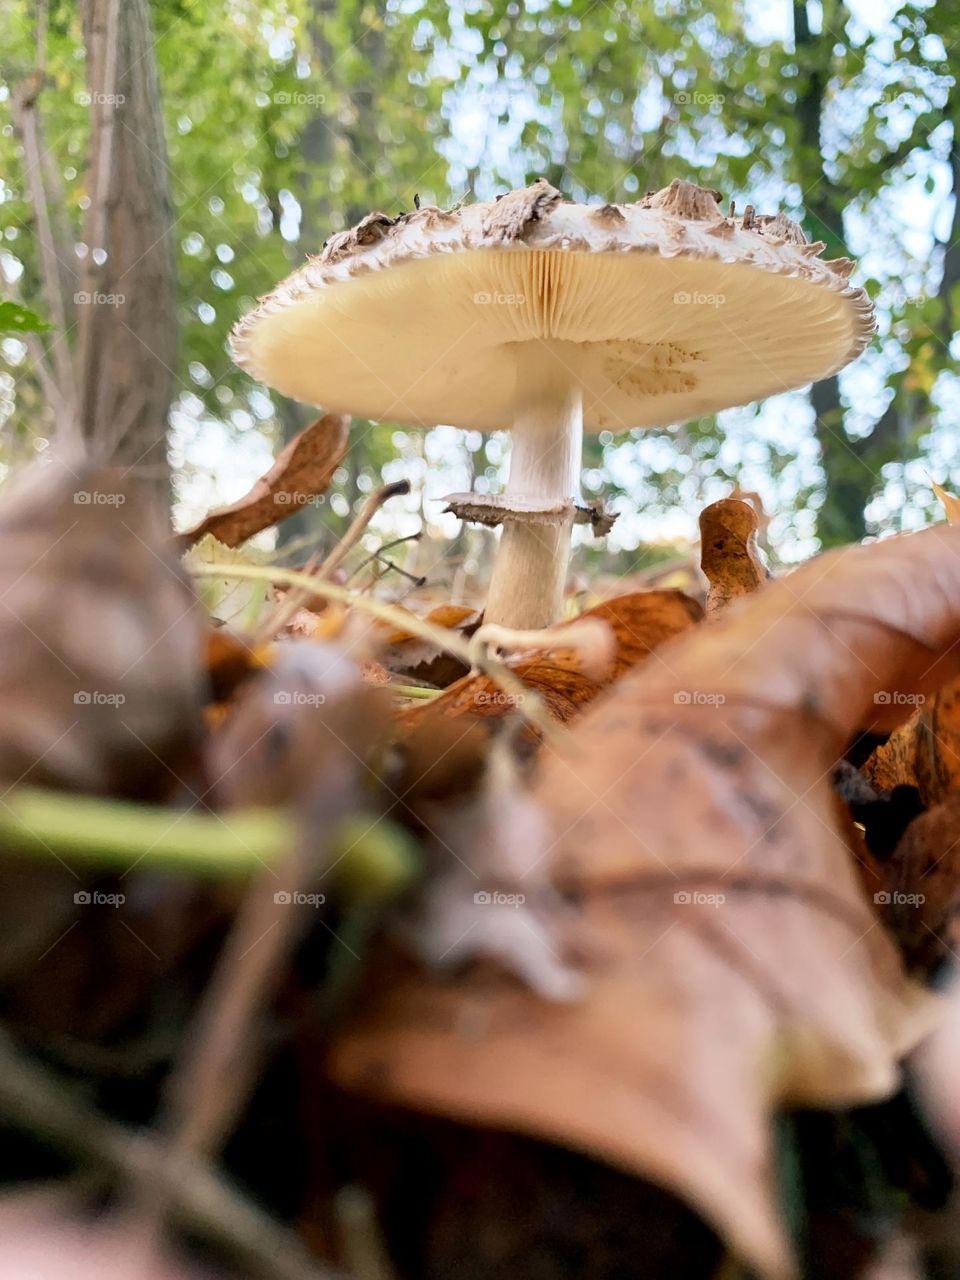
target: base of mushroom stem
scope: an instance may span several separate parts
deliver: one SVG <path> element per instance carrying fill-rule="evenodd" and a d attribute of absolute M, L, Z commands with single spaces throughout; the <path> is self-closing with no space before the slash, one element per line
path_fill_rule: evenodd
<path fill-rule="evenodd" d="M 518 629 L 542 629 L 562 619 L 573 520 L 571 516 L 560 523 L 538 524 L 505 520 L 484 614 L 484 621 Z"/>

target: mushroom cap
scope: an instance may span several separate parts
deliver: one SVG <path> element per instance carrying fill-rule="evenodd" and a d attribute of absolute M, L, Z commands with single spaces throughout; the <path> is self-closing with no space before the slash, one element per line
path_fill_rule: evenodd
<path fill-rule="evenodd" d="M 327 242 L 322 253 L 286 279 L 238 324 L 231 338 L 234 357 L 252 376 L 287 395 L 337 411 L 429 427 L 441 422 L 488 431 L 513 426 L 520 343 L 545 342 L 556 360 L 558 379 L 574 379 L 582 389 L 584 429 L 593 431 L 667 425 L 765 397 L 829 376 L 861 353 L 876 328 L 865 290 L 848 284 L 851 260 L 821 261 L 822 244 L 808 244 L 799 226 L 783 216 L 722 216 L 717 193 L 680 180 L 634 204 L 599 205 L 570 204 L 545 179 L 497 199 L 446 211 L 427 206 L 395 218 L 376 212 Z"/>

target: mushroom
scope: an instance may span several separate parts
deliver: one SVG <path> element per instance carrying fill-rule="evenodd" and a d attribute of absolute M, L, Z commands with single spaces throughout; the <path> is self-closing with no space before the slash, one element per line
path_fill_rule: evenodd
<path fill-rule="evenodd" d="M 275 288 L 233 331 L 233 356 L 251 375 L 288 395 L 340 411 L 430 428 L 440 422 L 481 430 L 510 429 L 513 437 L 509 479 L 502 495 L 452 495 L 449 506 L 463 518 L 504 526 L 485 611 L 486 621 L 523 629 L 545 627 L 560 616 L 573 521 L 588 518 L 603 532 L 611 521 L 577 503 L 582 433 L 674 424 L 830 376 L 862 352 L 876 327 L 866 292 L 849 284 L 851 260 L 820 261 L 823 243 L 809 244 L 799 226 L 784 216 L 722 215 L 718 193 L 679 180 L 633 204 L 580 205 L 567 202 L 543 179 L 524 189 L 451 211 L 425 206 L 395 218 L 377 212 L 329 240 L 321 253 Z"/>

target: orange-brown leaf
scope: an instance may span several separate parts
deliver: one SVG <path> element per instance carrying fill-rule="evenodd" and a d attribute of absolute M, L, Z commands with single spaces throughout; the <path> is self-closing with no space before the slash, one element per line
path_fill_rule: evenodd
<path fill-rule="evenodd" d="M 710 583 L 705 609 L 707 618 L 716 616 L 735 601 L 758 590 L 770 577 L 757 547 L 758 515 L 752 503 L 735 498 L 728 498 L 709 504 L 700 515 L 701 553 L 701 568 Z"/>
<path fill-rule="evenodd" d="M 960 680 L 949 681 L 930 698 L 920 698 L 920 705 L 908 721 L 894 730 L 887 742 L 876 749 L 864 766 L 864 773 L 878 789 L 889 789 L 899 784 L 917 786 L 925 806 L 934 806 L 960 790 Z"/>
<path fill-rule="evenodd" d="M 594 680 L 583 672 L 574 651 L 559 649 L 548 655 L 523 659 L 511 665 L 523 683 L 542 697 L 552 715 L 561 722 L 569 722 L 605 687 L 652 653 L 660 644 L 693 626 L 701 616 L 700 606 L 678 591 L 667 590 L 635 593 L 602 603 L 580 615 L 581 619 L 594 618 L 608 623 L 614 633 L 616 645 L 613 663 L 604 678 Z M 496 682 L 486 675 L 467 675 L 454 683 L 432 702 L 404 709 L 399 715 L 406 726 L 413 727 L 435 716 L 501 718 L 516 710 L 516 696 L 504 692 Z"/>
<path fill-rule="evenodd" d="M 793 1267 L 774 1188 L 769 1120 L 780 1104 L 843 1106 L 878 1098 L 896 1088 L 898 1059 L 930 1019 L 930 1000 L 905 976 L 896 947 L 879 923 L 855 862 L 857 834 L 841 815 L 830 782 L 832 766 L 856 730 L 882 719 L 892 704 L 875 700 L 884 691 L 919 692 L 957 672 L 960 635 L 960 531 L 944 527 L 820 557 L 708 627 L 686 633 L 625 677 L 583 717 L 562 752 L 549 747 L 536 795 L 553 825 L 552 879 L 575 909 L 582 930 L 587 996 L 576 1003 L 546 1004 L 508 976 L 471 971 L 451 986 L 408 969 L 383 982 L 333 1060 L 340 1081 L 401 1103 L 489 1126 L 519 1130 L 582 1149 L 670 1188 L 694 1205 L 760 1275 L 789 1276 Z M 523 891 L 523 884 L 483 887 Z"/>

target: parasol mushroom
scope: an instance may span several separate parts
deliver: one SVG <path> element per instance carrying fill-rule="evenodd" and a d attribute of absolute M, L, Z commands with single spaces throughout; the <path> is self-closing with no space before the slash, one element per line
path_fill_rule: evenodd
<path fill-rule="evenodd" d="M 671 424 L 775 394 L 831 375 L 862 352 L 875 328 L 866 292 L 849 284 L 851 260 L 820 261 L 823 244 L 808 244 L 800 227 L 784 216 L 722 215 L 718 193 L 679 180 L 633 204 L 577 205 L 541 179 L 528 188 L 449 212 L 425 206 L 395 218 L 376 212 L 329 240 L 321 253 L 275 288 L 233 331 L 234 358 L 256 378 L 291 396 L 342 411 L 429 428 L 441 422 L 468 428 L 513 431 L 509 480 L 503 495 L 454 495 L 447 501 L 462 518 L 504 526 L 486 607 L 486 620 L 513 627 L 546 627 L 560 615 L 573 520 L 590 518 L 604 532 L 610 519 L 577 504 L 582 433 Z"/>

